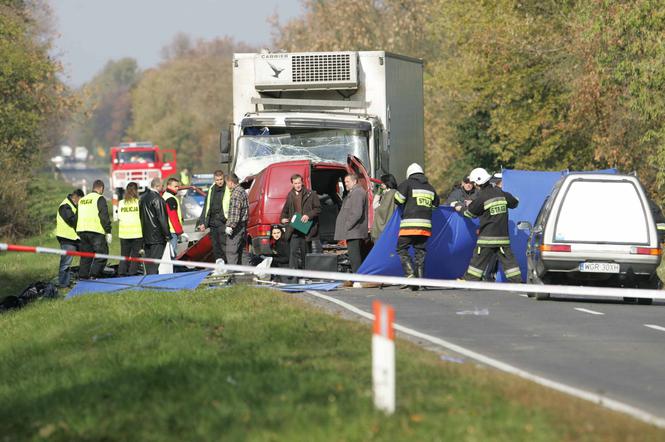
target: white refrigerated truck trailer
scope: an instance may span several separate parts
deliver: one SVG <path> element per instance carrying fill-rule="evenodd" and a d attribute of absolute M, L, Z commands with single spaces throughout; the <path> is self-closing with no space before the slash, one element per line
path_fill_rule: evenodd
<path fill-rule="evenodd" d="M 353 155 L 361 161 L 370 177 L 377 178 L 386 173 L 393 173 L 399 182 L 404 179 L 407 166 L 414 162 L 423 165 L 424 155 L 423 65 L 422 60 L 382 51 L 349 51 L 343 52 L 269 53 L 235 53 L 233 60 L 233 123 L 230 131 L 223 131 L 221 144 L 222 160 L 242 179 L 256 175 L 267 166 L 280 162 L 303 159 L 319 162 L 346 164 L 348 155 Z"/>

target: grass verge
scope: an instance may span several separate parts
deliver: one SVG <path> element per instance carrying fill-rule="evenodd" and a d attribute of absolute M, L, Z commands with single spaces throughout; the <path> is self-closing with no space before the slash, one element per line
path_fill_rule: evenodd
<path fill-rule="evenodd" d="M 398 411 L 390 418 L 372 410 L 370 378 L 370 327 L 324 314 L 303 302 L 274 291 L 237 286 L 225 289 L 173 293 L 142 292 L 85 296 L 66 301 L 44 301 L 26 309 L 0 316 L 0 380 L 0 440 L 364 440 L 467 440 L 471 441 L 662 440 L 665 433 L 629 418 L 500 373 L 470 364 L 443 363 L 437 356 L 402 340 L 397 343 Z"/>

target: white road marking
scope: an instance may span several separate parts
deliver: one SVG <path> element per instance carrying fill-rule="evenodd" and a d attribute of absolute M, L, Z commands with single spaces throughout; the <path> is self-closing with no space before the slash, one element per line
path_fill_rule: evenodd
<path fill-rule="evenodd" d="M 523 297 L 528 298 L 528 295 L 526 294 L 520 293 L 517 295 Z"/>
<path fill-rule="evenodd" d="M 595 315 L 604 315 L 604 313 L 596 311 L 583 308 L 573 308 L 578 311 Z"/>
<path fill-rule="evenodd" d="M 665 331 L 665 327 L 660 326 L 651 324 L 644 324 L 644 326 L 649 328 L 661 331 Z"/>
<path fill-rule="evenodd" d="M 434 336 L 428 335 L 401 325 L 394 323 L 394 329 L 401 332 L 424 340 L 440 346 L 497 369 L 523 378 L 544 386 L 596 404 L 614 411 L 626 414 L 644 422 L 660 427 L 665 429 L 665 419 L 654 415 L 633 406 L 606 397 L 595 393 L 583 390 L 536 375 L 508 364 L 473 351 Z M 332 297 L 308 289 L 305 293 L 336 304 L 369 320 L 374 320 L 374 315 L 366 312 L 350 304 Z"/>

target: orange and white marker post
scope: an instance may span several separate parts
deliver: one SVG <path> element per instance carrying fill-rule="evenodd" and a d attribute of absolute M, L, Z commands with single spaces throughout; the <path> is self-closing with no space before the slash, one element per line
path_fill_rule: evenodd
<path fill-rule="evenodd" d="M 394 310 L 392 306 L 387 305 L 375 300 L 373 303 L 373 309 L 375 318 L 372 341 L 372 368 L 373 390 L 374 403 L 376 408 L 390 414 L 394 413 L 395 409 L 395 357 L 394 334 L 393 321 L 394 323 Z"/>

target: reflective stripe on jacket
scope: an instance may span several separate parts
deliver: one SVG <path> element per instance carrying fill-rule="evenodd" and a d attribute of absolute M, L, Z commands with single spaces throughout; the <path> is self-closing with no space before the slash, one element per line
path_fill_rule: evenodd
<path fill-rule="evenodd" d="M 181 208 L 180 204 L 178 200 L 174 195 L 167 191 L 165 191 L 162 195 L 162 196 L 166 203 L 169 199 L 173 198 L 176 204 L 178 219 L 182 225 L 182 217 Z M 175 228 L 174 227 L 171 220 L 169 218 L 169 228 L 171 233 L 177 233 Z"/>
<path fill-rule="evenodd" d="M 468 207 L 463 214 L 469 218 L 480 217 L 480 224 L 477 245 L 487 247 L 509 245 L 510 243 L 508 228 L 508 209 L 516 208 L 519 202 L 513 195 L 497 187 L 486 185 L 480 189 L 477 197 Z"/>
<path fill-rule="evenodd" d="M 431 236 L 432 224 L 432 210 L 439 206 L 439 198 L 435 190 L 428 182 L 424 174 L 412 174 L 406 181 L 399 185 L 395 194 L 395 200 L 397 204 L 403 207 L 402 219 L 400 225 L 399 236 Z"/>

